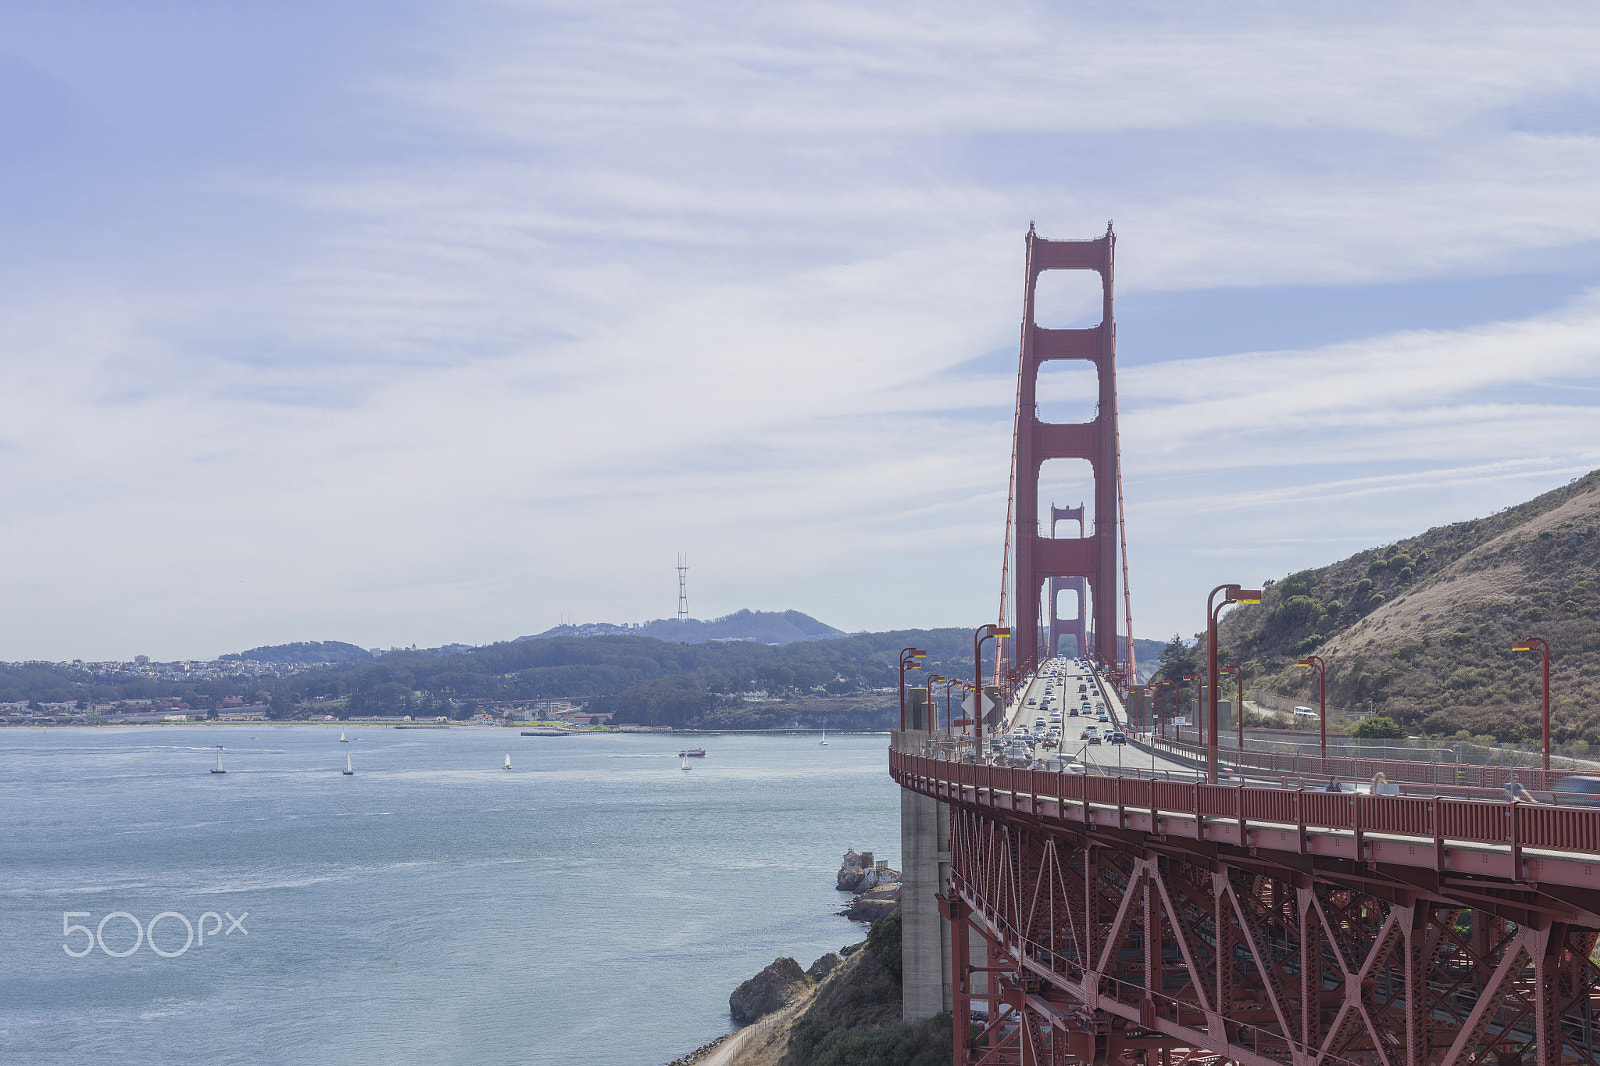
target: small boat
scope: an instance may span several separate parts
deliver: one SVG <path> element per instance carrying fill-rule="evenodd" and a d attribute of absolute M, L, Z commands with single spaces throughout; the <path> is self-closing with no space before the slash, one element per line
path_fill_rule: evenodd
<path fill-rule="evenodd" d="M 222 765 L 222 760 L 221 747 L 219 744 L 218 748 L 217 763 L 216 767 L 212 768 L 210 772 L 214 774 L 223 774 L 227 772 Z"/>
<path fill-rule="evenodd" d="M 684 758 L 697 757 L 702 758 L 706 756 L 706 750 L 703 748 L 697 748 L 695 749 L 688 749 L 682 750 L 678 753 L 680 758 Z"/>
<path fill-rule="evenodd" d="M 346 768 L 342 771 L 343 775 L 348 776 L 355 775 L 349 754 L 347 752 L 347 763 Z"/>
<path fill-rule="evenodd" d="M 687 760 L 687 756 L 681 757 L 681 769 L 686 771 L 691 769 L 690 765 Z"/>
<path fill-rule="evenodd" d="M 513 769 L 508 752 L 505 755 L 504 769 L 508 771 Z"/>
<path fill-rule="evenodd" d="M 340 743 L 349 743 L 344 730 L 342 728 L 341 732 Z"/>
<path fill-rule="evenodd" d="M 820 743 L 821 746 L 826 746 L 827 744 L 826 733 L 824 729 Z"/>

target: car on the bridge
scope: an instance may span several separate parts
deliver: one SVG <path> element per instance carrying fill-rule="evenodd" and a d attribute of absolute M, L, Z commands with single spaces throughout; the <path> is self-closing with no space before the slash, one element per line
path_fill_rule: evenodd
<path fill-rule="evenodd" d="M 1583 775 L 1574 775 L 1559 779 L 1551 787 L 1551 795 L 1555 804 L 1566 806 L 1600 806 L 1600 777 Z"/>
<path fill-rule="evenodd" d="M 1111 743 L 1116 744 L 1121 744 L 1126 743 L 1126 735 L 1120 731 L 1113 731 L 1109 738 Z"/>

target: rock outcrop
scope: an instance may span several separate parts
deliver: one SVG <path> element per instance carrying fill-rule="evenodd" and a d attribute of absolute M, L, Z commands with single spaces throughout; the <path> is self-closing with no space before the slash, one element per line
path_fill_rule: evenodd
<path fill-rule="evenodd" d="M 740 985 L 729 997 L 730 1015 L 736 1024 L 745 1025 L 795 1002 L 811 989 L 812 981 L 792 957 L 779 957 L 754 977 Z"/>
<path fill-rule="evenodd" d="M 807 976 L 814 981 L 819 982 L 825 979 L 827 975 L 840 965 L 843 960 L 839 954 L 830 952 L 817 959 L 806 971 Z"/>
<path fill-rule="evenodd" d="M 901 887 L 898 883 L 890 883 L 871 888 L 854 897 L 841 913 L 852 921 L 863 922 L 872 922 L 895 913 L 900 909 Z"/>

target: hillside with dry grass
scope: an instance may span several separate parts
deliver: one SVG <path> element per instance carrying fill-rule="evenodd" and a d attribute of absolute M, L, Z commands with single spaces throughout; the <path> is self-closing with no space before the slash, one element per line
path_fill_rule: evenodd
<path fill-rule="evenodd" d="M 1294 665 L 1297 658 L 1314 653 L 1327 660 L 1329 704 L 1371 706 L 1409 728 L 1435 736 L 1490 735 L 1506 742 L 1539 736 L 1539 656 L 1511 652 L 1512 643 L 1535 635 L 1551 644 L 1552 732 L 1555 741 L 1600 743 L 1600 470 L 1490 517 L 1460 522 L 1270 583 L 1259 606 L 1237 608 L 1224 618 L 1218 644 L 1225 661 L 1243 661 L 1249 685 L 1313 699 L 1316 671 Z"/>

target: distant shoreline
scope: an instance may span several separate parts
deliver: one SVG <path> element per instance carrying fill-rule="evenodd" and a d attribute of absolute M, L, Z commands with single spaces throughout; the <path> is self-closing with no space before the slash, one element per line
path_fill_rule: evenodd
<path fill-rule="evenodd" d="M 684 730 L 595 727 L 568 728 L 540 722 L 518 722 L 507 725 L 487 725 L 458 722 L 444 723 L 420 722 L 369 722 L 345 720 L 319 721 L 261 719 L 241 721 L 200 720 L 183 722 L 83 722 L 61 723 L 0 723 L 0 729 L 77 729 L 175 727 L 279 727 L 283 726 L 337 728 L 439 728 L 494 731 L 527 728 L 541 728 L 566 735 L 641 736 L 670 738 L 700 736 L 737 735 L 815 735 L 832 734 L 836 736 L 888 735 L 890 731 L 882 729 L 827 729 L 803 727 L 791 728 L 710 730 Z"/>

